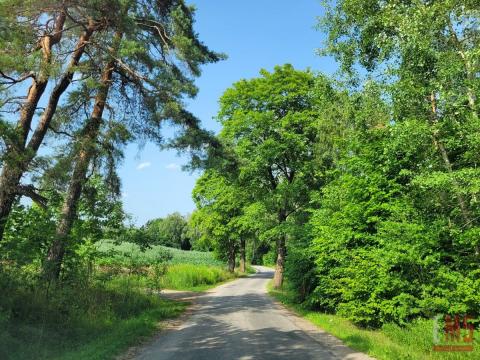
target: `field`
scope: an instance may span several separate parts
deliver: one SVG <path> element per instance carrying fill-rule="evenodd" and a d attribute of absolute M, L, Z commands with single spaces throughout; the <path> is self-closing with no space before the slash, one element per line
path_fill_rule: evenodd
<path fill-rule="evenodd" d="M 216 259 L 212 253 L 208 252 L 192 251 L 188 251 L 156 245 L 142 251 L 139 245 L 131 243 L 126 243 L 116 244 L 111 241 L 102 241 L 97 244 L 97 250 L 100 254 L 100 263 L 122 263 L 126 264 L 130 262 L 140 262 L 146 264 L 152 264 L 167 259 L 169 264 L 183 264 L 202 265 L 223 267 L 226 265 L 221 261 Z"/>

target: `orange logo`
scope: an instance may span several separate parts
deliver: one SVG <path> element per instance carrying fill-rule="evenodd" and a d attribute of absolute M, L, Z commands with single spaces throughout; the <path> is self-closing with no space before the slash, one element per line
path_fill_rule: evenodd
<path fill-rule="evenodd" d="M 433 333 L 434 343 L 433 350 L 436 351 L 446 352 L 455 351 L 473 351 L 474 327 L 472 323 L 474 319 L 468 315 L 462 316 L 457 315 L 453 316 L 447 315 L 443 316 L 439 315 L 435 318 L 434 335 Z M 440 336 L 440 326 L 442 317 L 443 319 L 443 336 Z"/>

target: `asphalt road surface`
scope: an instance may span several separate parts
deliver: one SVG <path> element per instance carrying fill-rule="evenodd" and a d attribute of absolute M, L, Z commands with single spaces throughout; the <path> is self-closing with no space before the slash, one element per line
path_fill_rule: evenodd
<path fill-rule="evenodd" d="M 256 267 L 258 272 L 254 275 L 225 284 L 196 297 L 190 314 L 176 326 L 160 333 L 153 342 L 137 350 L 136 360 L 165 360 L 169 359 L 188 360 L 211 360 L 236 359 L 240 360 L 261 359 L 288 359 L 301 360 L 316 359 L 331 360 L 335 359 L 350 360 L 372 359 L 361 353 L 356 352 L 343 345 L 339 340 L 315 327 L 305 320 L 294 315 L 270 298 L 266 292 L 266 285 L 273 275 L 273 271 L 263 267 Z"/>

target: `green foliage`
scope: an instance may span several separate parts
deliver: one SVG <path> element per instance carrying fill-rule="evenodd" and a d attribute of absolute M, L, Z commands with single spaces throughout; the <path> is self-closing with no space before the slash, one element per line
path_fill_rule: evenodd
<path fill-rule="evenodd" d="M 38 261 L 43 257 L 55 232 L 55 216 L 50 211 L 42 209 L 35 205 L 31 206 L 25 206 L 18 203 L 14 208 L 7 222 L 5 235 L 0 243 L 0 261 L 10 261 L 20 265 L 24 265 Z M 37 230 L 41 228 L 41 233 Z"/>
<path fill-rule="evenodd" d="M 243 211 L 242 206 L 245 201 L 246 195 L 244 191 L 234 183 L 231 182 L 217 171 L 213 169 L 206 172 L 198 179 L 192 194 L 198 210 L 192 215 L 192 225 L 198 227 L 201 233 L 201 237 L 198 241 L 204 244 L 208 244 L 213 247 L 217 255 L 220 259 L 234 261 L 236 251 L 238 250 L 240 237 L 246 235 L 241 223 L 241 218 Z"/>
<path fill-rule="evenodd" d="M 479 357 L 480 351 L 478 344 L 480 340 L 477 332 L 475 336 L 473 352 L 432 352 L 432 340 L 434 324 L 432 320 L 418 319 L 404 326 L 393 324 L 385 324 L 379 329 L 372 330 L 359 327 L 344 317 L 311 310 L 298 304 L 298 300 L 295 288 L 291 288 L 288 284 L 281 290 L 269 289 L 269 293 L 299 315 L 331 334 L 340 339 L 351 348 L 368 354 L 379 360 L 408 360 L 412 359 L 433 360 L 448 360 L 475 359 Z"/>
<path fill-rule="evenodd" d="M 143 228 L 145 235 L 151 238 L 152 244 L 168 246 L 169 247 L 179 248 L 183 250 L 187 250 L 191 249 L 190 236 L 191 235 L 188 220 L 183 216 L 177 212 L 168 215 L 164 218 L 149 220 Z"/>

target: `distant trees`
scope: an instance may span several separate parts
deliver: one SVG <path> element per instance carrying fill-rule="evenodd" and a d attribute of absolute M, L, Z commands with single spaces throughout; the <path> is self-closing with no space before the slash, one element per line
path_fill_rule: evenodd
<path fill-rule="evenodd" d="M 192 246 L 191 243 L 191 233 L 188 218 L 176 212 L 166 216 L 165 218 L 159 218 L 148 221 L 143 227 L 143 231 L 149 238 L 152 244 L 168 246 L 169 247 L 179 248 L 183 250 L 190 250 Z"/>

